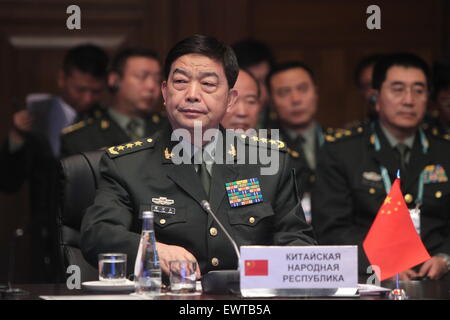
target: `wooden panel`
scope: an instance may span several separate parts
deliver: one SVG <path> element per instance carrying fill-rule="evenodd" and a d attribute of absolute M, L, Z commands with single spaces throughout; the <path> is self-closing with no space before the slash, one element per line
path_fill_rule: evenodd
<path fill-rule="evenodd" d="M 151 45 L 146 32 L 155 26 L 146 25 L 146 20 L 149 15 L 150 2 L 142 0 L 101 1 L 84 0 L 75 2 L 81 7 L 81 30 L 67 30 L 66 25 L 66 7 L 74 2 L 50 0 L 28 1 L 17 0 L 0 2 L 0 66 L 2 71 L 0 75 L 0 95 L 2 99 L 2 108 L 0 108 L 0 141 L 3 142 L 6 137 L 12 114 L 25 105 L 25 97 L 28 93 L 37 92 L 57 93 L 56 76 L 66 51 L 74 45 L 88 40 L 102 45 L 109 53 L 113 53 L 119 45 Z M 10 239 L 13 230 L 18 227 L 29 227 L 30 216 L 28 204 L 28 190 L 26 184 L 19 193 L 8 195 L 0 194 L 0 210 L 5 218 L 0 225 L 0 261 L 7 261 Z M 16 282 L 30 282 L 32 274 L 29 261 L 30 239 L 28 231 L 18 242 L 17 274 L 15 278 Z M 5 282 L 7 274 L 7 264 L 2 262 L 0 266 L 0 283 Z M 153 16 L 157 16 L 158 12 L 152 12 Z"/>
<path fill-rule="evenodd" d="M 24 96 L 31 92 L 57 92 L 55 77 L 65 52 L 69 46 L 86 38 L 103 43 L 111 54 L 118 45 L 141 45 L 153 48 L 163 57 L 176 41 L 195 33 L 201 33 L 213 35 L 230 44 L 240 39 L 250 36 L 266 42 L 272 47 L 278 62 L 299 59 L 311 65 L 317 74 L 320 94 L 319 107 L 319 118 L 325 125 L 340 126 L 350 120 L 363 117 L 363 113 L 353 81 L 353 70 L 361 57 L 375 52 L 413 51 L 430 61 L 450 50 L 450 4 L 445 0 L 380 0 L 375 3 L 381 7 L 382 30 L 369 31 L 366 27 L 366 8 L 374 2 L 367 0 L 188 0 L 79 0 L 75 2 L 82 10 L 82 30 L 70 31 L 66 29 L 66 8 L 74 1 L 58 0 L 3 0 L 0 4 L 0 95 L 3 105 L 0 109 L 0 140 L 5 138 L 13 112 L 24 105 Z M 8 213 L 6 220 L 0 227 L 0 257 L 6 257 L 8 236 L 14 227 L 27 221 L 26 187 L 16 196 L 0 196 L 0 211 Z M 5 267 L 0 267 L 0 282 L 5 279 Z"/>
<path fill-rule="evenodd" d="M 268 0 L 253 0 L 251 6 L 252 36 L 268 43 L 274 50 L 278 61 L 302 60 L 309 64 L 316 70 L 319 79 L 320 91 L 319 118 L 325 125 L 340 126 L 352 119 L 362 118 L 364 112 L 359 106 L 359 98 L 353 83 L 353 71 L 359 59 L 368 54 L 401 51 L 411 51 L 431 62 L 434 57 L 440 54 L 442 46 L 442 22 L 444 18 L 442 13 L 443 1 L 377 1 L 381 9 L 382 30 L 367 30 L 366 25 L 366 8 L 373 2 L 356 0 L 338 1 L 325 0 L 317 1 L 306 1 L 284 0 L 275 2 Z"/>

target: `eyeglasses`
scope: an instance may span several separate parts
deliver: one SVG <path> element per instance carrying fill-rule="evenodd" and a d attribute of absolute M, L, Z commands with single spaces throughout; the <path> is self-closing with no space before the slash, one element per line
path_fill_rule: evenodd
<path fill-rule="evenodd" d="M 426 99 L 428 94 L 428 91 L 426 87 L 419 85 L 408 86 L 400 85 L 389 85 L 391 86 L 386 86 L 387 89 L 392 96 L 399 99 L 404 98 L 407 92 L 409 91 L 413 99 Z"/>

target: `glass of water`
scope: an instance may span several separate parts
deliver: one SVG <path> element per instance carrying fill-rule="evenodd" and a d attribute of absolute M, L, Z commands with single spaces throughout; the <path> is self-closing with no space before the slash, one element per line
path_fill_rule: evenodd
<path fill-rule="evenodd" d="M 102 254 L 99 254 L 98 264 L 99 266 L 99 281 L 107 281 L 112 283 L 116 283 L 125 282 L 126 278 L 127 255 L 123 253 L 106 253 Z"/>
<path fill-rule="evenodd" d="M 179 260 L 175 261 L 169 261 L 170 275 L 170 293 L 175 294 L 183 295 L 184 294 L 192 294 L 196 292 L 196 281 L 197 263 L 194 261 L 188 261 Z"/>

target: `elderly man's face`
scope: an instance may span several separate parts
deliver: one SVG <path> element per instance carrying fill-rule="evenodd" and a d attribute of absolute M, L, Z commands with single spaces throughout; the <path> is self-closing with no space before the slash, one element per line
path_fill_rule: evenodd
<path fill-rule="evenodd" d="M 379 114 L 380 120 L 385 126 L 403 130 L 408 130 L 416 128 L 422 120 L 425 114 L 428 94 L 427 82 L 426 77 L 423 71 L 417 68 L 398 66 L 394 66 L 387 70 L 386 78 L 381 87 L 376 105 L 376 109 Z"/>
<path fill-rule="evenodd" d="M 195 122 L 201 121 L 203 129 L 217 128 L 225 113 L 233 105 L 237 95 L 237 91 L 228 87 L 227 80 L 223 66 L 220 63 L 205 56 L 197 54 L 188 54 L 178 58 L 172 64 L 168 79 L 162 83 L 162 92 L 165 102 L 168 117 L 173 129 L 182 128 L 192 131 L 194 127 Z"/>
<path fill-rule="evenodd" d="M 258 95 L 258 89 L 257 84 L 253 78 L 246 72 L 241 70 L 239 74 L 238 78 L 234 87 L 238 92 L 238 96 L 236 102 L 232 107 L 229 112 L 226 113 L 222 121 L 223 126 L 228 129 L 241 129 L 246 130 L 255 128 L 258 120 L 258 115 L 261 108 L 261 104 Z"/>

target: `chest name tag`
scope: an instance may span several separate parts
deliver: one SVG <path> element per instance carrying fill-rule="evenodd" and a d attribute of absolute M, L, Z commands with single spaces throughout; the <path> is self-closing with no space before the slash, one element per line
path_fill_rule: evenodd
<path fill-rule="evenodd" d="M 256 203 L 263 202 L 263 195 L 262 197 L 260 182 L 258 178 L 251 178 L 237 181 L 229 182 L 225 184 L 227 192 L 229 202 L 231 207 L 237 207 L 251 204 Z"/>
<path fill-rule="evenodd" d="M 172 207 L 168 207 L 159 205 L 152 205 L 151 208 L 152 211 L 154 212 L 166 214 L 175 214 L 176 209 Z"/>

